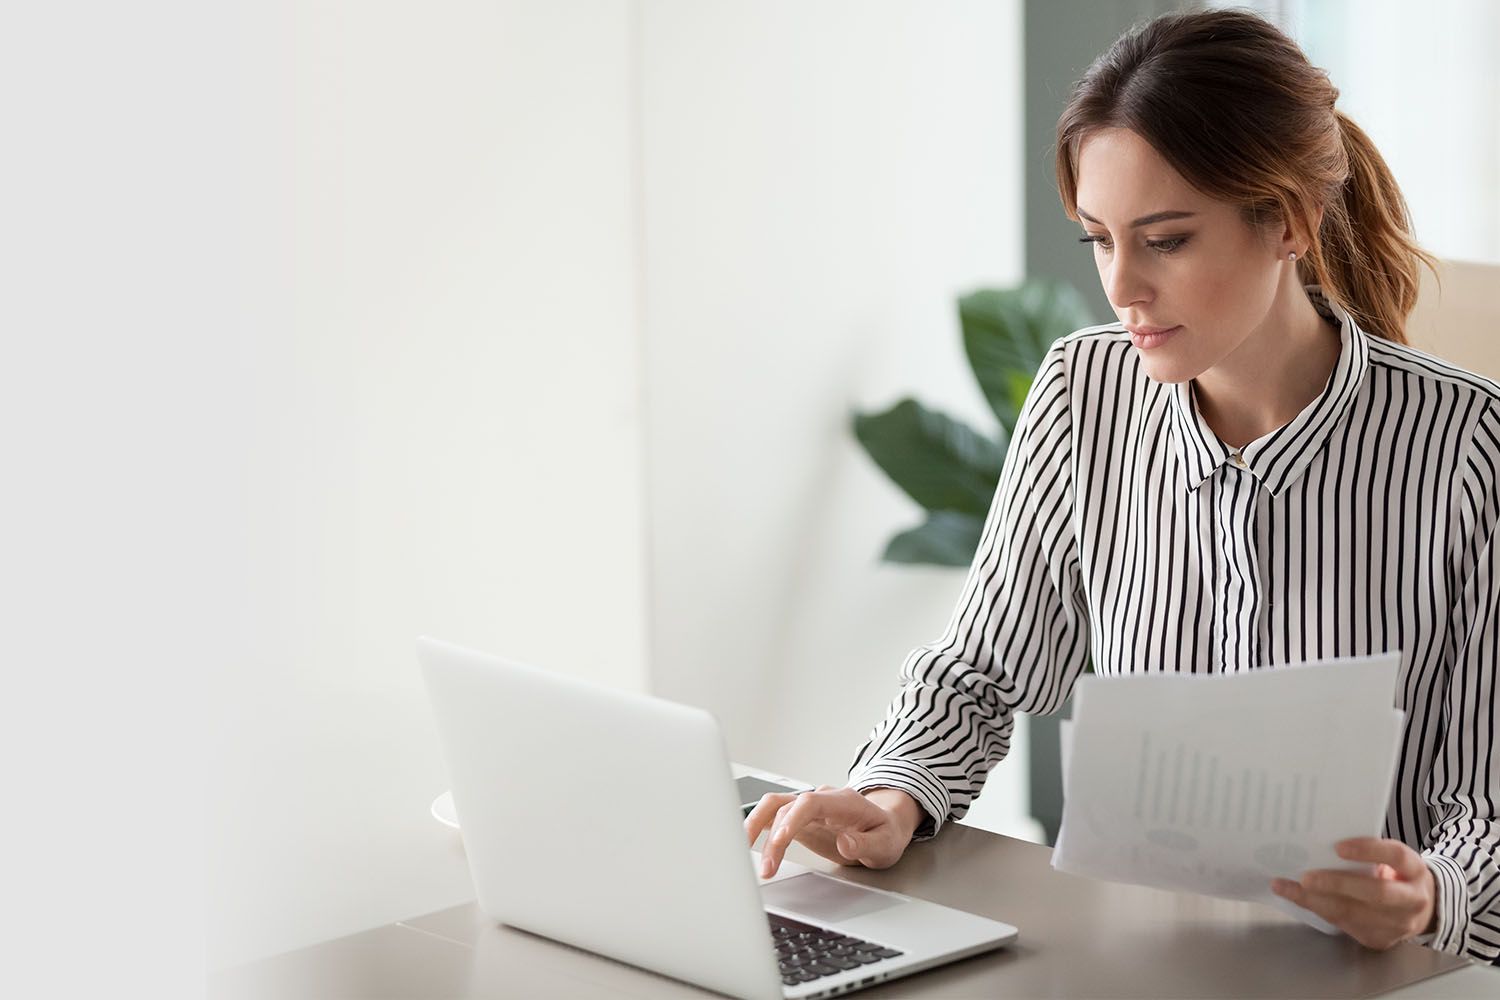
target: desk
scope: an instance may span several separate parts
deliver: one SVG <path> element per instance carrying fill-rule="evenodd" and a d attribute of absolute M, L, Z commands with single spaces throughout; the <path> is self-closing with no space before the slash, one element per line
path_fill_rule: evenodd
<path fill-rule="evenodd" d="M 950 823 L 936 839 L 912 845 L 897 866 L 883 871 L 838 866 L 794 845 L 788 856 L 802 864 L 849 880 L 922 897 L 1015 924 L 1021 931 L 1017 942 L 1007 948 L 855 993 L 873 1000 L 884 997 L 1338 997 L 1449 998 L 1500 997 L 1500 971 L 1408 944 L 1377 954 L 1344 937 L 1327 937 L 1266 907 L 1091 880 L 1056 872 L 1050 866 L 1050 848 Z M 715 994 L 486 920 L 471 902 L 232 969 L 211 977 L 209 995 L 216 1000 L 451 997 L 598 998 L 705 998 Z"/>

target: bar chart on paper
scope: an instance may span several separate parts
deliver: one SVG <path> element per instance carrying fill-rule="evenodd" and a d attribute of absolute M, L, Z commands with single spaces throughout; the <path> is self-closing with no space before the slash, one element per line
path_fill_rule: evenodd
<path fill-rule="evenodd" d="M 1203 840 L 1236 831 L 1267 838 L 1256 851 L 1256 860 L 1269 869 L 1304 868 L 1308 859 L 1306 852 L 1288 838 L 1314 830 L 1318 799 L 1318 774 L 1297 770 L 1290 775 L 1274 774 L 1264 767 L 1222 766 L 1220 755 L 1190 747 L 1180 739 L 1165 745 L 1153 745 L 1153 734 L 1141 733 L 1135 780 L 1133 817 L 1150 845 L 1171 851 L 1199 855 L 1198 868 L 1206 874 L 1207 865 L 1200 850 Z M 1139 847 L 1133 848 L 1134 858 L 1140 860 Z"/>

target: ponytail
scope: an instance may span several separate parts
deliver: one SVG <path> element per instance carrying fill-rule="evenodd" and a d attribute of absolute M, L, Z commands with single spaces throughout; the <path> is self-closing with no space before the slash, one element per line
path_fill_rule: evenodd
<path fill-rule="evenodd" d="M 1346 308 L 1363 330 L 1398 343 L 1406 343 L 1405 321 L 1415 304 L 1420 285 L 1419 263 L 1436 273 L 1436 259 L 1419 247 L 1412 237 L 1408 207 L 1388 166 L 1363 129 L 1341 111 L 1334 110 L 1348 161 L 1348 176 L 1337 195 L 1329 200 L 1316 242 L 1298 266 L 1305 283 L 1320 284 L 1328 295 Z"/>

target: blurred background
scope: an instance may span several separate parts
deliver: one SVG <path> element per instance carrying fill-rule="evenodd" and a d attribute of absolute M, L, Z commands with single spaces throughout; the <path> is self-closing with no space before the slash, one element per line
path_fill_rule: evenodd
<path fill-rule="evenodd" d="M 945 627 L 965 571 L 881 562 L 885 542 L 923 517 L 858 446 L 850 418 L 911 394 L 988 433 L 996 424 L 964 360 L 956 304 L 961 294 L 1041 276 L 1073 283 L 1103 322 L 1113 316 L 1053 187 L 1053 128 L 1072 82 L 1131 23 L 1185 5 L 1164 0 L 453 0 L 269 0 L 255 4 L 40 9 L 6 35 L 4 105 L 14 135 L 5 188 L 8 329 L 17 334 L 1 398 L 15 462 L 5 517 L 16 677 L 3 738 L 18 767 L 12 792 L 46 822 L 13 827 L 15 857 L 56 857 L 29 881 L 52 927 L 77 927 L 81 898 L 104 927 L 143 929 L 142 900 L 182 922 L 180 902 L 205 905 L 188 932 L 213 970 L 471 899 L 459 838 L 427 811 L 448 781 L 415 661 L 413 639 L 426 633 L 570 674 L 707 707 L 720 719 L 733 760 L 834 785 L 893 694 L 902 658 Z M 1444 295 L 1425 287 L 1413 339 L 1495 377 L 1500 263 L 1500 4 L 1470 0 L 1304 0 L 1252 5 L 1299 39 L 1388 158 L 1411 204 L 1418 239 L 1444 260 Z M 1042 841 L 1025 720 L 966 823 Z"/>

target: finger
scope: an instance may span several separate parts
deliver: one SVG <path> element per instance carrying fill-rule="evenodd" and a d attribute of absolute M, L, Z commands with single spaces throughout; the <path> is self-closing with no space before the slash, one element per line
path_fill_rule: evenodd
<path fill-rule="evenodd" d="M 1401 878 L 1409 881 L 1419 879 L 1426 870 L 1426 862 L 1420 854 L 1402 842 L 1386 838 L 1360 837 L 1347 839 L 1337 843 L 1334 848 L 1340 857 L 1350 860 L 1386 864 L 1392 867 Z"/>
<path fill-rule="evenodd" d="M 773 793 L 764 794 L 743 823 L 747 833 L 749 845 L 753 846 L 763 830 L 772 823 L 781 808 L 796 798 L 796 793 Z"/>
<path fill-rule="evenodd" d="M 1323 869 L 1305 872 L 1299 882 L 1307 891 L 1348 897 L 1372 906 L 1402 912 L 1420 908 L 1421 897 L 1411 884 L 1356 872 Z"/>
<path fill-rule="evenodd" d="M 762 877 L 769 877 L 777 870 L 789 845 L 806 825 L 822 815 L 831 792 L 805 792 L 779 810 L 762 852 Z"/>
<path fill-rule="evenodd" d="M 777 811 L 769 828 L 773 832 L 784 822 L 788 813 L 795 803 L 796 799 L 782 805 Z"/>
<path fill-rule="evenodd" d="M 879 830 L 863 831 L 846 830 L 839 831 L 836 841 L 836 848 L 841 860 L 855 862 L 866 867 L 878 869 L 888 867 L 900 857 L 899 850 L 893 851 L 891 842 L 892 838 Z"/>
<path fill-rule="evenodd" d="M 763 858 L 769 846 L 771 838 L 779 828 L 795 801 L 795 798 L 781 805 L 776 811 L 771 821 L 768 825 L 766 842 L 763 846 Z"/>
<path fill-rule="evenodd" d="M 1296 881 L 1278 878 L 1272 881 L 1273 891 L 1301 907 L 1320 916 L 1361 943 L 1371 947 L 1383 948 L 1401 937 L 1401 922 L 1383 911 L 1346 896 L 1309 890 Z"/>
<path fill-rule="evenodd" d="M 1278 895 L 1322 917 L 1329 922 L 1347 931 L 1356 906 L 1356 901 L 1347 897 L 1309 890 L 1297 881 L 1278 878 L 1272 880 L 1272 889 Z"/>
<path fill-rule="evenodd" d="M 845 831 L 838 834 L 835 842 L 838 851 L 843 858 L 852 861 L 864 862 L 867 857 L 868 837 L 849 831 Z"/>
<path fill-rule="evenodd" d="M 744 827 L 747 833 L 750 845 L 753 846 L 757 838 L 773 820 L 779 808 L 793 797 L 786 793 L 765 793 L 744 820 Z"/>

